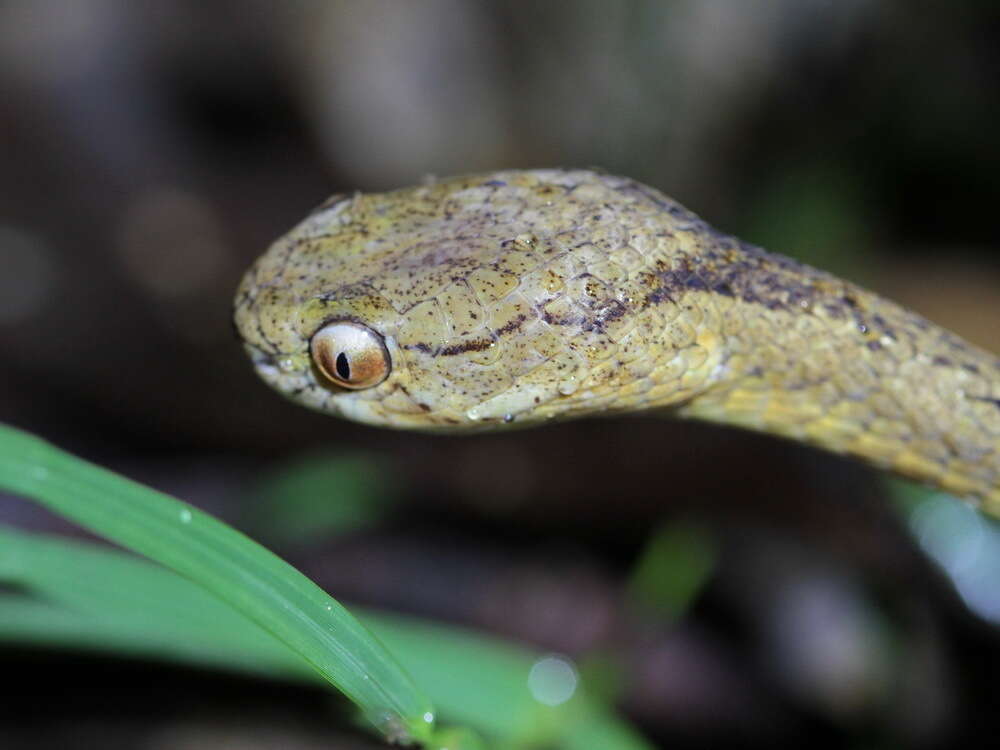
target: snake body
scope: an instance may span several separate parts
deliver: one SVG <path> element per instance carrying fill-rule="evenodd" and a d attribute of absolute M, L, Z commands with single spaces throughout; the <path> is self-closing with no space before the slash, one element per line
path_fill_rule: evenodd
<path fill-rule="evenodd" d="M 1000 360 L 907 309 L 847 281 L 724 235 L 659 191 L 627 178 L 581 170 L 535 170 L 464 176 L 381 194 L 336 195 L 271 247 L 244 276 L 235 301 L 235 323 L 259 374 L 273 387 L 305 406 L 380 426 L 456 431 L 517 426 L 592 414 L 648 411 L 720 422 L 799 440 L 965 496 L 1000 515 Z M 319 373 L 309 353 L 312 334 L 333 320 L 362 324 L 383 339 L 392 371 L 375 386 L 356 391 L 337 387 Z"/>

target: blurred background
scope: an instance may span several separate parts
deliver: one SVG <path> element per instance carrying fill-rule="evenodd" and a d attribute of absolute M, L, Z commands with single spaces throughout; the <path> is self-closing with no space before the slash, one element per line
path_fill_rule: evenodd
<path fill-rule="evenodd" d="M 266 544 L 344 600 L 472 627 L 570 657 L 654 743 L 672 747 L 747 747 L 806 742 L 813 747 L 945 747 L 1000 732 L 996 683 L 1000 670 L 1000 538 L 995 528 L 947 498 L 895 483 L 858 465 L 764 437 L 704 426 L 638 418 L 575 423 L 529 432 L 458 439 L 382 432 L 315 415 L 286 403 L 256 380 L 231 330 L 229 304 L 240 275 L 257 255 L 330 193 L 398 187 L 435 175 L 513 167 L 596 166 L 650 182 L 728 232 L 871 286 L 1000 353 L 1000 277 L 996 225 L 1000 177 L 1000 6 L 990 0 L 922 4 L 900 0 L 658 0 L 552 2 L 180 0 L 164 3 L 105 0 L 0 1 L 0 418 L 215 513 Z M 346 724 L 331 735 L 324 694 L 187 669 L 0 646 L 7 693 L 0 705 L 0 746 L 15 748 L 375 747 Z M 77 535 L 82 533 L 16 498 L 0 497 L 0 523 Z"/>

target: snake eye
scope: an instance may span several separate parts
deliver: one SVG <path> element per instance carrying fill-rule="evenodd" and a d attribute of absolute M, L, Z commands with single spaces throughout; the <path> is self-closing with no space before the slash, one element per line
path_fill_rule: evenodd
<path fill-rule="evenodd" d="M 387 377 L 391 369 L 391 362 L 382 337 L 370 328 L 360 324 L 348 322 L 335 322 L 322 327 L 311 338 L 310 351 L 313 362 L 322 374 L 334 384 L 350 389 L 364 389 L 377 385 Z"/>

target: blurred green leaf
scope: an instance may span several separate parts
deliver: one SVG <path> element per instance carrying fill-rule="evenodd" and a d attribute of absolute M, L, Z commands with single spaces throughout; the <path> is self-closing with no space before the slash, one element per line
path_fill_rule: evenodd
<path fill-rule="evenodd" d="M 908 514 L 917 508 L 920 504 L 932 499 L 936 495 L 941 495 L 939 491 L 917 482 L 894 477 L 882 477 L 883 481 L 895 506 L 901 513 Z"/>
<path fill-rule="evenodd" d="M 717 547 L 708 531 L 695 523 L 679 522 L 661 527 L 650 539 L 631 576 L 629 591 L 634 600 L 643 607 L 671 620 L 682 617 L 713 572 Z"/>
<path fill-rule="evenodd" d="M 995 624 L 1000 623 L 1000 589 L 996 586 L 1000 576 L 1000 522 L 984 515 L 969 504 L 947 494 L 914 483 L 901 480 L 887 480 L 889 489 L 896 506 L 905 517 L 910 531 L 918 545 L 944 572 L 968 608 L 978 616 Z"/>
<path fill-rule="evenodd" d="M 392 497 L 392 488 L 384 468 L 370 457 L 317 453 L 281 463 L 266 473 L 253 492 L 256 501 L 249 506 L 253 509 L 246 523 L 258 537 L 276 544 L 307 543 L 335 534 L 347 533 L 369 527 L 382 518 Z"/>
<path fill-rule="evenodd" d="M 867 220 L 863 190 L 854 173 L 825 162 L 802 163 L 798 161 L 789 166 L 775 165 L 774 171 L 760 180 L 756 196 L 747 209 L 745 222 L 739 228 L 741 236 L 772 251 L 790 255 L 797 259 L 844 276 L 863 280 L 867 260 L 866 255 L 874 240 Z"/>

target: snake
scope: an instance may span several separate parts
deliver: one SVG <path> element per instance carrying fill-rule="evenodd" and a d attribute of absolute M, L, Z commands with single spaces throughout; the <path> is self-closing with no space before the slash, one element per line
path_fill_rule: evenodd
<path fill-rule="evenodd" d="M 390 192 L 337 194 L 323 203 L 259 257 L 241 279 L 234 301 L 234 325 L 258 375 L 281 394 L 310 409 L 380 427 L 456 432 L 512 429 L 578 417 L 638 412 L 703 420 L 767 433 L 854 458 L 968 500 L 993 516 L 1000 516 L 1000 359 L 918 314 L 851 282 L 726 235 L 656 189 L 626 177 L 583 169 L 506 170 L 437 180 Z"/>

